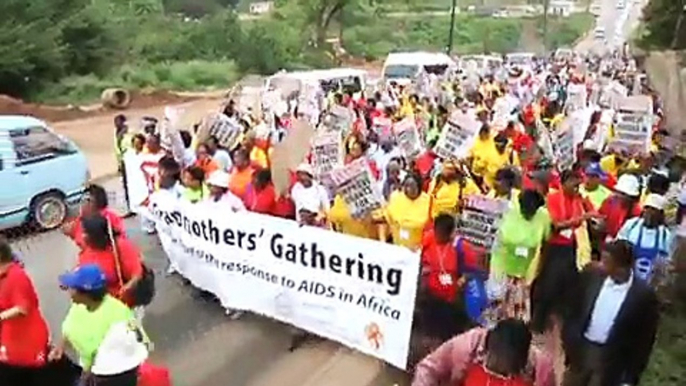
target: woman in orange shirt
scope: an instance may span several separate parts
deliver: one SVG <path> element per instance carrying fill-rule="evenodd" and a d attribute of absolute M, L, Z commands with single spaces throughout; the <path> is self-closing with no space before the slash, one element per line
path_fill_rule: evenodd
<path fill-rule="evenodd" d="M 199 144 L 196 151 L 196 161 L 194 165 L 200 168 L 204 171 L 206 177 L 214 171 L 219 170 L 218 164 L 213 160 L 208 148 L 206 144 Z"/>
<path fill-rule="evenodd" d="M 231 177 L 229 185 L 229 190 L 235 195 L 245 201 L 247 190 L 250 183 L 252 182 L 255 169 L 251 164 L 249 154 L 246 149 L 242 148 L 235 149 L 233 156 L 233 167 L 230 173 Z"/>

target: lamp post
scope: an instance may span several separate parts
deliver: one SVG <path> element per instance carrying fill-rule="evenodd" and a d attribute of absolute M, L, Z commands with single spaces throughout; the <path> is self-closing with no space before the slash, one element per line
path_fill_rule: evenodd
<path fill-rule="evenodd" d="M 448 41 L 447 54 L 450 55 L 452 51 L 453 45 L 454 34 L 455 22 L 457 4 L 457 0 L 452 0 L 452 4 L 450 22 L 449 39 Z"/>

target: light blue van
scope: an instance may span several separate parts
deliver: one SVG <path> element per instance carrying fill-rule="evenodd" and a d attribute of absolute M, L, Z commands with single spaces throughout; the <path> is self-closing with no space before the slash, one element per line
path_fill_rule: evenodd
<path fill-rule="evenodd" d="M 29 116 L 0 116 L 0 230 L 15 227 L 31 222 L 41 229 L 53 229 L 59 227 L 67 216 L 71 206 L 77 204 L 82 200 L 89 177 L 88 167 L 86 157 L 72 141 L 52 131 L 45 122 Z"/>

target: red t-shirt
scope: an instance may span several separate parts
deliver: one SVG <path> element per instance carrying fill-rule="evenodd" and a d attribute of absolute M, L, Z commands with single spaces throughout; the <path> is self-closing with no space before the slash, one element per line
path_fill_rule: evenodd
<path fill-rule="evenodd" d="M 0 312 L 19 306 L 26 311 L 26 315 L 6 320 L 0 322 L 0 347 L 5 350 L 7 358 L 3 362 L 13 366 L 32 367 L 39 367 L 44 365 L 47 358 L 49 334 L 48 326 L 40 310 L 38 297 L 32 282 L 23 268 L 18 263 L 12 263 L 7 272 L 0 277 Z"/>
<path fill-rule="evenodd" d="M 586 199 L 578 195 L 571 197 L 567 196 L 561 191 L 548 194 L 547 203 L 547 207 L 551 217 L 552 222 L 555 223 L 569 220 L 573 218 L 578 217 L 587 212 L 593 212 L 593 205 Z M 550 240 L 550 244 L 563 245 L 572 245 L 576 242 L 571 228 L 558 232 L 554 232 Z"/>
<path fill-rule="evenodd" d="M 622 205 L 619 198 L 615 196 L 611 196 L 604 200 L 598 212 L 605 218 L 605 227 L 607 236 L 615 237 L 625 222 L 630 218 L 640 216 L 641 212 L 641 207 L 637 202 L 629 212 Z"/>
<path fill-rule="evenodd" d="M 451 242 L 440 246 L 436 241 L 433 230 L 429 230 L 423 237 L 421 259 L 423 271 L 423 280 L 427 286 L 430 293 L 434 296 L 448 302 L 454 301 L 457 294 L 460 267 L 458 265 L 458 258 L 456 250 L 455 243 Z M 468 266 L 475 266 L 477 259 L 476 253 L 470 244 L 466 240 L 462 240 L 462 249 L 464 264 Z M 441 276 L 446 274 L 450 276 L 450 281 L 441 283 Z"/>
<path fill-rule="evenodd" d="M 434 161 L 437 159 L 437 155 L 431 151 L 426 151 L 417 157 L 415 161 L 415 167 L 421 176 L 425 178 L 428 177 L 434 165 Z"/>
<path fill-rule="evenodd" d="M 124 221 L 119 215 L 109 208 L 106 208 L 101 210 L 100 214 L 104 217 L 111 223 L 112 229 L 121 235 L 125 235 L 125 226 Z M 85 243 L 83 239 L 83 231 L 81 223 L 82 216 L 78 216 L 74 221 L 72 229 L 68 236 L 72 238 L 77 245 L 81 248 L 85 248 Z"/>
<path fill-rule="evenodd" d="M 464 379 L 460 385 L 463 386 L 533 386 L 533 382 L 526 381 L 524 377 L 520 376 L 514 377 L 502 377 L 487 371 L 481 364 L 476 363 L 472 363 L 465 372 Z"/>
<path fill-rule="evenodd" d="M 248 188 L 244 202 L 247 209 L 252 212 L 270 215 L 275 215 L 276 201 L 276 195 L 274 186 L 271 184 L 267 185 L 264 189 L 257 191 L 252 184 Z"/>
<path fill-rule="evenodd" d="M 130 305 L 132 300 L 127 296 L 122 297 L 118 295 L 122 286 L 117 271 L 115 263 L 115 257 L 110 247 L 104 251 L 96 250 L 87 246 L 80 252 L 78 260 L 78 265 L 93 264 L 97 264 L 103 271 L 105 275 L 107 283 L 108 293 Z M 140 251 L 131 241 L 124 237 L 118 237 L 117 242 L 118 250 L 121 267 L 122 280 L 125 284 L 131 277 L 142 276 L 143 270 Z"/>

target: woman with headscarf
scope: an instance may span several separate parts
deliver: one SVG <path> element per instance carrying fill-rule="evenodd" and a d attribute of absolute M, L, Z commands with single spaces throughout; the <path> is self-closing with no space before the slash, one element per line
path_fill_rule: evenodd
<path fill-rule="evenodd" d="M 496 296 L 496 300 L 488 313 L 488 320 L 493 321 L 501 320 L 505 318 L 517 318 L 528 322 L 531 316 L 530 311 L 530 296 L 531 272 L 537 273 L 537 258 L 542 251 L 550 234 L 551 223 L 543 196 L 533 190 L 525 190 L 520 194 L 517 205 L 505 213 L 499 227 L 491 258 L 489 284 Z"/>
<path fill-rule="evenodd" d="M 634 273 L 639 279 L 651 282 L 655 275 L 663 275 L 671 263 L 671 255 L 673 247 L 673 233 L 664 223 L 664 211 L 667 201 L 664 196 L 656 194 L 649 194 L 646 198 L 641 216 L 627 220 L 618 233 L 617 239 L 631 242 L 634 247 L 635 263 Z"/>
<path fill-rule="evenodd" d="M 226 207 L 233 212 L 242 211 L 246 209 L 243 201 L 232 193 L 229 189 L 229 185 L 230 177 L 228 173 L 220 170 L 214 172 L 208 177 L 207 184 L 209 192 L 208 196 L 206 197 L 204 201 L 212 204 L 219 204 L 223 207 Z"/>
<path fill-rule="evenodd" d="M 460 211 L 461 200 L 468 195 L 476 194 L 480 194 L 481 192 L 472 179 L 465 175 L 461 170 L 455 161 L 445 161 L 442 165 L 441 173 L 430 182 L 428 191 L 431 198 L 431 215 L 434 219 L 438 214 L 445 213 L 455 215 Z"/>
<path fill-rule="evenodd" d="M 97 264 L 105 275 L 108 293 L 124 302 L 130 306 L 134 306 L 134 300 L 131 293 L 143 276 L 143 267 L 139 249 L 129 240 L 111 227 L 106 218 L 96 213 L 82 218 L 81 223 L 84 233 L 84 246 L 78 257 L 78 265 Z"/>
<path fill-rule="evenodd" d="M 71 272 L 60 276 L 60 286 L 69 291 L 72 304 L 62 324 L 62 338 L 49 354 L 49 359 L 53 361 L 62 358 L 67 347 L 71 347 L 78 356 L 83 371 L 80 385 L 105 386 L 136 386 L 138 382 L 138 370 L 148 357 L 149 340 L 130 309 L 123 303 L 109 294 L 107 280 L 104 273 L 97 264 L 87 264 L 78 267 Z"/>
<path fill-rule="evenodd" d="M 6 238 L 0 235 L 0 383 L 5 386 L 42 386 L 50 383 L 46 377 L 45 368 L 48 351 L 49 332 L 47 323 L 41 312 L 39 301 L 35 288 L 29 275 L 15 259 L 15 254 Z"/>
<path fill-rule="evenodd" d="M 452 385 L 477 386 L 555 386 L 555 377 L 551 358 L 539 349 L 531 345 L 532 335 L 523 321 L 512 319 L 501 320 L 492 330 L 479 327 L 470 330 L 449 340 L 421 361 L 416 367 L 412 386 L 429 386 Z"/>
<path fill-rule="evenodd" d="M 419 176 L 410 173 L 405 179 L 403 183 L 403 189 L 393 192 L 390 197 L 386 210 L 386 220 L 390 228 L 394 244 L 404 246 L 414 250 L 420 248 L 423 231 L 430 219 L 430 196 L 421 190 L 421 180 Z"/>
<path fill-rule="evenodd" d="M 291 197 L 295 205 L 296 215 L 296 220 L 300 221 L 301 218 L 300 213 L 302 208 L 307 208 L 312 209 L 317 213 L 317 217 L 321 219 L 326 216 L 330 209 L 330 202 L 329 195 L 325 188 L 318 182 L 314 178 L 314 172 L 311 165 L 303 163 L 297 167 L 296 172 L 297 181 L 291 189 Z"/>

